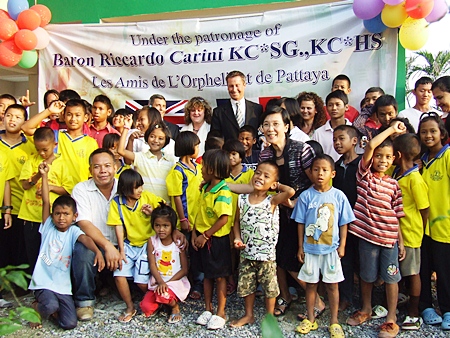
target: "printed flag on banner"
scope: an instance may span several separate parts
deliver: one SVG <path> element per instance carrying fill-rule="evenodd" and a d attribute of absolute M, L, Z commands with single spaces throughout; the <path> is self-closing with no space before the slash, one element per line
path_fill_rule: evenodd
<path fill-rule="evenodd" d="M 164 119 L 170 122 L 181 126 L 185 124 L 184 117 L 184 108 L 188 101 L 189 100 L 166 100 L 166 111 Z M 125 109 L 131 112 L 134 112 L 140 109 L 144 106 L 148 104 L 148 100 L 126 100 L 125 105 Z"/>

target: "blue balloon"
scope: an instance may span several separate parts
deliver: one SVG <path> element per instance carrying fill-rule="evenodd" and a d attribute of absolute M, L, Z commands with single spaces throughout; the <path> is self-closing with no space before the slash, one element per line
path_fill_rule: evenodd
<path fill-rule="evenodd" d="M 8 13 L 13 20 L 16 20 L 19 14 L 24 10 L 29 9 L 29 5 L 27 0 L 8 0 L 7 7 Z"/>
<path fill-rule="evenodd" d="M 363 24 L 364 26 L 369 32 L 374 33 L 380 33 L 386 30 L 388 28 L 387 27 L 382 21 L 381 16 L 381 12 L 380 14 L 373 18 L 368 20 L 363 20 Z"/>

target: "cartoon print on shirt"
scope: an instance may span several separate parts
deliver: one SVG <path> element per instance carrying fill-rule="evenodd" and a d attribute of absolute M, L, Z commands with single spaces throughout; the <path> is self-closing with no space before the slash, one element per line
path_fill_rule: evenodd
<path fill-rule="evenodd" d="M 333 228 L 334 218 L 334 212 L 335 206 L 331 203 L 322 203 L 317 210 L 317 218 L 316 223 L 307 225 L 305 229 L 305 234 L 307 238 L 307 243 L 314 244 L 322 244 L 331 245 L 332 243 Z"/>

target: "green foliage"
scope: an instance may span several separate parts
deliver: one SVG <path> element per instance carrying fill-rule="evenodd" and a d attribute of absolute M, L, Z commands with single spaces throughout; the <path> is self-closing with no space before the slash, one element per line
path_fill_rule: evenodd
<path fill-rule="evenodd" d="M 271 314 L 267 314 L 264 318 L 261 324 L 262 336 L 264 338 L 283 338 L 283 335 L 276 318 L 272 315 Z"/>
<path fill-rule="evenodd" d="M 13 295 L 19 307 L 9 311 L 8 317 L 0 317 L 0 336 L 8 335 L 22 328 L 22 320 L 34 323 L 41 323 L 40 315 L 32 308 L 22 306 L 20 302 L 17 298 L 14 292 L 14 284 L 27 291 L 28 282 L 26 281 L 32 277 L 23 270 L 29 267 L 26 263 L 19 266 L 8 266 L 0 269 L 0 290 L 10 291 Z"/>

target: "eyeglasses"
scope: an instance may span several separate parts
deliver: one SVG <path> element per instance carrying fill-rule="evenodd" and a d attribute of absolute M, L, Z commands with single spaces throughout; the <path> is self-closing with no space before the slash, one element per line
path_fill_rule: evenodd
<path fill-rule="evenodd" d="M 425 118 L 430 117 L 440 120 L 441 119 L 439 114 L 435 112 L 431 111 L 432 112 L 426 112 L 421 115 L 419 120 L 421 121 L 422 120 Z"/>

